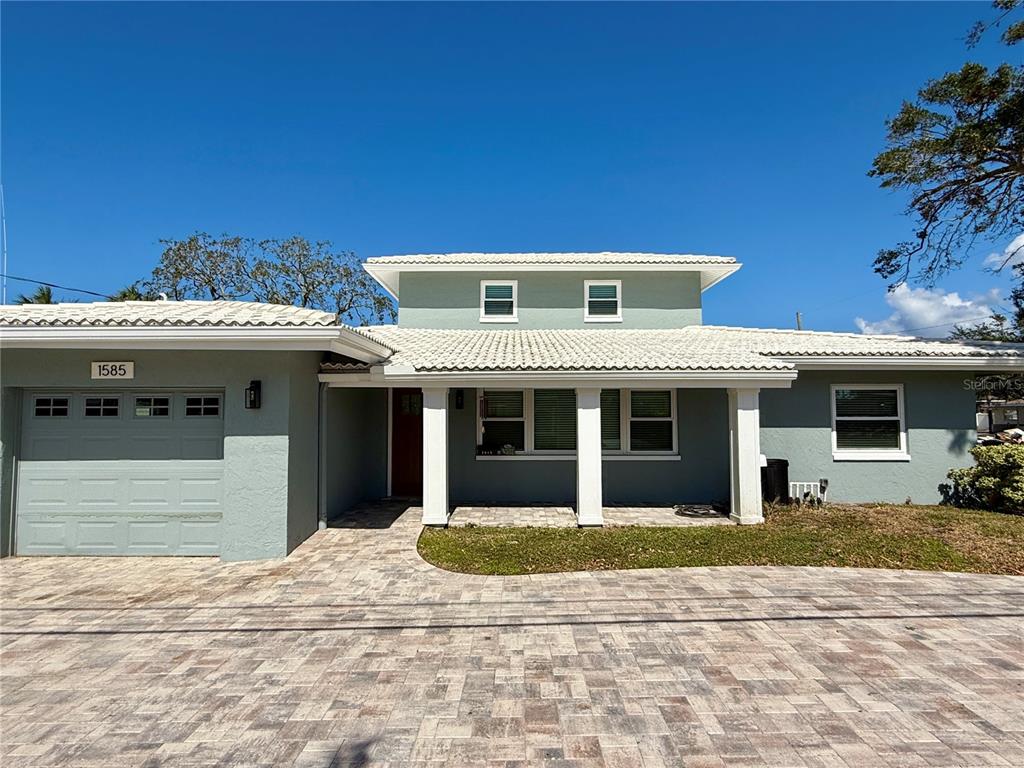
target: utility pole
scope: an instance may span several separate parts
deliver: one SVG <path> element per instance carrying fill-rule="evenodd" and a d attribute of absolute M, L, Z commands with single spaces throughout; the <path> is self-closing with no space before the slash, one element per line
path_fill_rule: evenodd
<path fill-rule="evenodd" d="M 803 330 L 802 323 L 802 313 L 798 311 L 796 313 L 796 330 Z"/>

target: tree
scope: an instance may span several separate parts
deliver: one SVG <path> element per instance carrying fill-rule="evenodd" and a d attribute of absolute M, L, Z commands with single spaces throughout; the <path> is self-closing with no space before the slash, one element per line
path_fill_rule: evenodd
<path fill-rule="evenodd" d="M 120 302 L 127 301 L 154 301 L 159 299 L 159 294 L 154 291 L 141 281 L 137 281 L 119 290 L 108 297 L 110 301 Z"/>
<path fill-rule="evenodd" d="M 312 242 L 299 235 L 283 240 L 269 239 L 259 241 L 249 238 L 225 235 L 215 238 L 206 233 L 198 232 L 183 240 L 160 240 L 165 247 L 159 263 L 146 287 L 149 291 L 162 292 L 175 299 L 196 298 L 218 300 L 243 299 L 316 308 L 334 312 L 340 319 L 361 324 L 391 320 L 394 316 L 393 304 L 380 292 L 353 252 L 335 251 L 329 241 Z"/>
<path fill-rule="evenodd" d="M 20 294 L 15 302 L 20 305 L 35 304 L 53 304 L 55 303 L 51 287 L 43 285 L 40 285 L 31 295 Z"/>
<path fill-rule="evenodd" d="M 878 252 L 874 270 L 897 285 L 914 279 L 929 283 L 963 264 L 977 240 L 996 242 L 1024 231 L 1024 66 L 1004 64 L 991 70 L 981 64 L 967 63 L 959 70 L 927 83 L 918 93 L 916 101 L 905 101 L 897 116 L 888 121 L 887 147 L 875 158 L 869 175 L 879 179 L 881 187 L 906 191 L 911 195 L 906 211 L 917 221 L 913 238 Z M 1016 285 L 1010 297 L 1014 307 L 1013 317 L 996 316 L 991 323 L 956 328 L 958 338 L 1024 338 L 1024 245 L 1007 253 L 996 271 L 1012 267 Z M 1002 26 L 1010 14 L 1024 7 L 1024 0 L 994 0 L 998 17 L 990 22 L 980 22 L 968 33 L 968 42 L 975 45 L 990 28 Z M 1024 20 L 1007 25 L 1001 37 L 1008 46 L 1024 40 Z"/>

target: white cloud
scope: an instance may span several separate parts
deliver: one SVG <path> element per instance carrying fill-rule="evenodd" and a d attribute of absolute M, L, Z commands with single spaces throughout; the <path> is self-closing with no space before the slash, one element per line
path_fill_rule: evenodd
<path fill-rule="evenodd" d="M 911 288 L 902 284 L 887 295 L 886 300 L 893 311 L 887 318 L 872 322 L 857 316 L 855 323 L 863 334 L 894 334 L 933 337 L 946 337 L 957 324 L 968 324 L 980 322 L 990 316 L 1001 299 L 1001 290 L 993 289 L 985 294 L 964 299 L 956 292 L 946 292 L 940 289 Z"/>
<path fill-rule="evenodd" d="M 984 262 L 985 266 L 998 269 L 1004 266 L 1009 267 L 1020 263 L 1024 263 L 1024 232 L 1012 240 L 1002 253 L 993 253 L 987 256 Z"/>

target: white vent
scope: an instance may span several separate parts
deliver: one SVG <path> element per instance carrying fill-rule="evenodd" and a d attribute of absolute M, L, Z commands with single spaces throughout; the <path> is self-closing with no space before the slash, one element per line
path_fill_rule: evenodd
<path fill-rule="evenodd" d="M 812 482 L 790 482 L 789 487 L 789 494 L 791 498 L 795 503 L 816 502 L 824 503 L 826 500 L 827 490 L 822 490 L 820 482 L 816 481 Z"/>

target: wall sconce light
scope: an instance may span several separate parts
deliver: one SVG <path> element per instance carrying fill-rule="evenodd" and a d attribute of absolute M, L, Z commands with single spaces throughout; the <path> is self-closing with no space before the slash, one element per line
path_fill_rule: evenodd
<path fill-rule="evenodd" d="M 245 409 L 259 409 L 261 406 L 261 380 L 252 380 L 249 385 L 245 390 Z"/>

